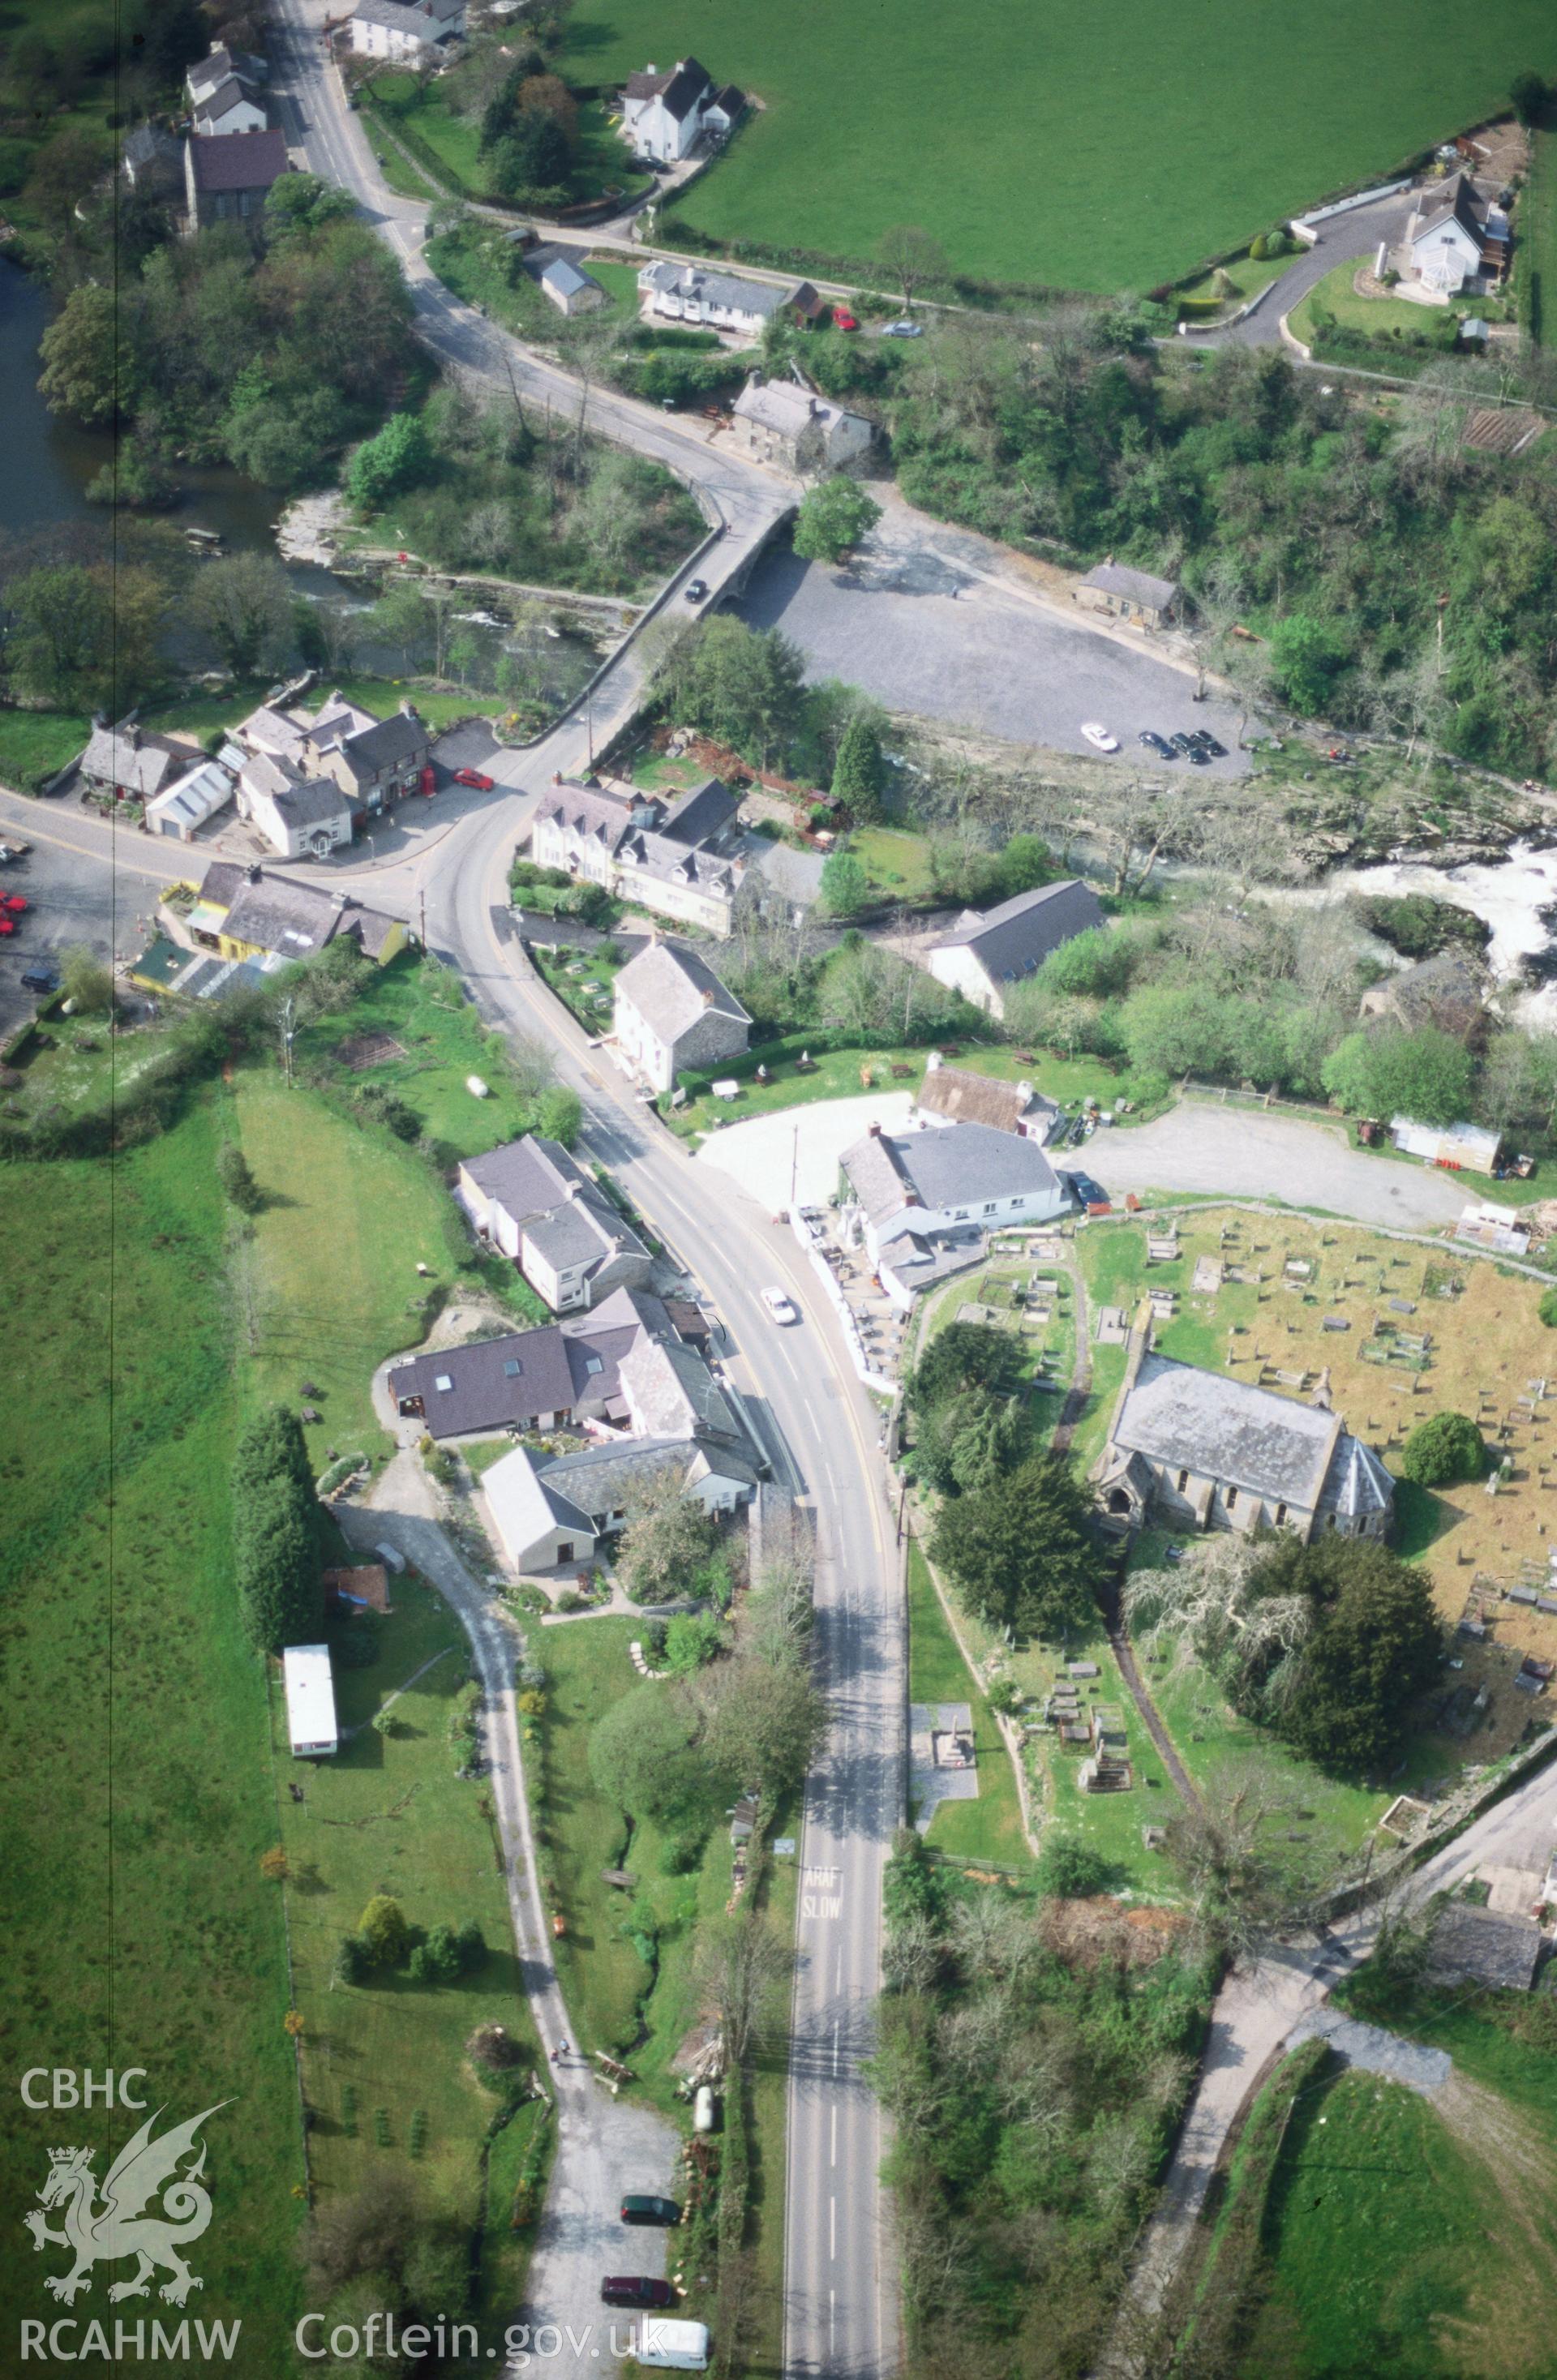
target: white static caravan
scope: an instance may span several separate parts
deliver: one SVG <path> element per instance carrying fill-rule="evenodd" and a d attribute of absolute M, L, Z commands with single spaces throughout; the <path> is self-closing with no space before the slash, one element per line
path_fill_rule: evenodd
<path fill-rule="evenodd" d="M 339 1741 L 329 1646 L 319 1644 L 286 1647 L 282 1656 L 290 1748 L 294 1757 L 317 1757 L 335 1754 Z"/>

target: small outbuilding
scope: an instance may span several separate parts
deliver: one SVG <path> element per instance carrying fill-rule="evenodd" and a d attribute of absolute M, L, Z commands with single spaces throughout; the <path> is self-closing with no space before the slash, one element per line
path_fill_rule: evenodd
<path fill-rule="evenodd" d="M 1452 1900 L 1441 1910 L 1434 1927 L 1429 1954 L 1428 1981 L 1441 1986 L 1481 1985 L 1489 1988 L 1527 1990 L 1532 1988 L 1546 1940 L 1539 1924 L 1527 1916 L 1493 1911 L 1466 1901 Z"/>
<path fill-rule="evenodd" d="M 330 1756 L 338 1750 L 339 1737 L 335 1701 L 330 1650 L 325 1644 L 285 1647 L 282 1657 L 290 1748 L 294 1758 Z"/>
<path fill-rule="evenodd" d="M 606 293 L 602 285 L 590 275 L 565 257 L 557 256 L 544 265 L 538 277 L 540 287 L 552 303 L 566 317 L 571 318 L 599 308 L 605 302 Z"/>
<path fill-rule="evenodd" d="M 1084 608 L 1125 621 L 1129 625 L 1155 629 L 1167 625 L 1178 609 L 1182 593 L 1176 583 L 1131 567 L 1114 564 L 1111 557 L 1085 576 L 1075 589 L 1075 600 Z"/>
<path fill-rule="evenodd" d="M 1499 1131 L 1465 1123 L 1445 1126 L 1424 1124 L 1400 1114 L 1391 1121 L 1391 1138 L 1395 1148 L 1449 1172 L 1467 1171 L 1494 1175 L 1502 1156 L 1502 1141 Z"/>

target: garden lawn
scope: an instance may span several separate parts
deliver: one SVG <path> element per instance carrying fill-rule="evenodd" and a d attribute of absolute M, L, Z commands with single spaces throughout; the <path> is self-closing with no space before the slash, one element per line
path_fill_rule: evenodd
<path fill-rule="evenodd" d="M 517 1967 L 504 1883 L 483 1789 L 456 1776 L 448 1719 L 470 1665 L 464 1631 L 436 1591 L 411 1576 L 395 1583 L 393 1614 L 377 1623 L 378 1659 L 364 1669 L 335 1662 L 336 1710 L 345 1739 L 336 1755 L 311 1767 L 291 1761 L 280 1682 L 272 1693 L 272 1745 L 278 1778 L 296 2002 L 305 2020 L 302 2050 L 305 2097 L 316 2112 L 310 2144 L 320 2204 L 351 2192 L 378 2170 L 410 2168 L 433 2200 L 473 2227 L 481 2205 L 480 2141 L 500 2101 L 464 2056 L 464 2043 L 478 2024 L 500 2022 L 527 2047 L 527 2063 L 540 2063 Z M 490 1950 L 484 1965 L 449 1985 L 425 1985 L 388 1970 L 362 1986 L 331 1987 L 338 1944 L 377 1892 L 393 1894 L 414 1925 L 480 1923 Z M 395 1733 L 381 1737 L 369 1722 L 400 1689 L 393 1706 Z M 359 1620 L 336 1633 L 339 1644 L 368 1624 Z M 284 1787 L 299 1779 L 305 1799 L 294 1803 Z M 505 2223 L 493 2237 L 498 2250 L 512 2238 Z"/>
<path fill-rule="evenodd" d="M 610 1028 L 613 1012 L 611 990 L 621 963 L 605 955 L 604 947 L 580 951 L 563 950 L 554 954 L 538 950 L 533 953 L 538 971 L 579 1024 L 590 1034 L 599 1034 Z M 566 937 L 568 920 L 558 918 L 558 932 Z M 516 897 L 522 902 L 527 898 L 529 888 L 520 887 Z"/>
<path fill-rule="evenodd" d="M 243 2318 L 244 2356 L 258 2371 L 286 2368 L 299 2280 L 290 2254 L 303 2168 L 291 2049 L 282 2027 L 288 1996 L 280 1902 L 258 1864 L 276 1837 L 263 1671 L 241 1640 L 231 1570 L 230 1473 L 237 1416 L 214 1160 L 221 1135 L 214 1102 L 199 1096 L 169 1134 L 108 1163 L 11 1164 L 0 1172 L 8 1330 L 26 1391 L 14 1398 L 0 1461 L 6 1512 L 0 1575 L 6 1597 L 9 1727 L 0 1764 L 7 1816 L 7 2026 L 14 2069 L 145 2067 L 145 2095 L 175 2122 L 213 2107 L 203 2133 L 216 2216 L 193 2261 L 205 2285 L 191 2308 L 208 2319 Z M 93 2148 L 100 2177 L 139 2120 L 120 2111 L 28 2111 L 15 2095 L 3 2163 L 11 2204 L 30 2203 L 62 2139 Z M 6 2258 L 0 2321 L 52 2316 L 43 2278 L 66 2267 L 54 2250 Z"/>
<path fill-rule="evenodd" d="M 1531 168 L 1520 206 L 1520 234 L 1515 272 L 1528 287 L 1528 318 L 1533 335 L 1546 347 L 1557 343 L 1557 128 L 1541 128 L 1532 135 Z"/>
<path fill-rule="evenodd" d="M 1247 254 L 1230 259 L 1216 273 L 1203 274 L 1179 293 L 1181 312 L 1204 315 L 1208 311 L 1246 303 L 1270 285 L 1284 271 L 1292 259 L 1256 259 Z M 1225 296 L 1213 285 L 1223 275 L 1234 294 Z"/>
<path fill-rule="evenodd" d="M 1255 2328 L 1246 2369 L 1280 2371 L 1296 2380 L 1335 2380 L 1340 2374 L 1406 2374 L 1414 2380 L 1546 2374 L 1557 2302 L 1557 2274 L 1551 2196 L 1523 2186 L 1517 2170 L 1502 2163 L 1507 2143 L 1526 2143 L 1539 2128 L 1525 2099 L 1489 2097 L 1478 2113 L 1478 2138 L 1455 2131 L 1431 2100 L 1366 2072 L 1344 2070 L 1298 2100 L 1274 2178 L 1265 2228 L 1273 2267 L 1271 2289 Z M 1550 2155 L 1550 2083 L 1536 2153 Z M 1427 2038 L 1453 2050 L 1459 2064 L 1461 2046 L 1429 2030 Z"/>
<path fill-rule="evenodd" d="M 760 241 L 837 259 L 866 259 L 892 225 L 921 225 L 943 243 L 957 271 L 1004 283 L 1138 291 L 1178 277 L 1333 191 L 1369 179 L 1501 107 L 1515 71 L 1557 69 L 1557 29 L 1545 0 L 1514 0 L 1465 39 L 1463 18 L 1439 0 L 1427 19 L 1405 0 L 1382 0 L 1363 18 L 1344 0 L 1281 18 L 1226 0 L 1208 0 L 1191 37 L 1148 0 L 1125 0 L 1105 12 L 980 0 L 956 11 L 910 0 L 891 12 L 806 0 L 785 11 L 751 9 L 739 0 L 582 0 L 566 20 L 565 67 L 580 84 L 609 85 L 652 59 L 697 54 L 719 83 L 733 79 L 762 104 L 674 212 L 714 239 Z"/>
<path fill-rule="evenodd" d="M 693 1090 L 683 1107 L 665 1111 L 665 1121 L 683 1136 L 693 1136 L 716 1125 L 827 1099 L 858 1097 L 870 1088 L 915 1092 L 924 1077 L 928 1044 L 825 1050 L 823 1028 L 797 1029 L 773 1043 L 754 1044 L 748 1054 L 708 1071 L 721 1079 L 735 1078 L 742 1087 L 736 1101 L 713 1100 L 705 1090 Z M 954 1062 L 964 1069 L 1009 1081 L 1027 1080 L 1057 1101 L 1073 1104 L 1087 1096 L 1112 1097 L 1113 1086 L 1108 1069 L 1097 1060 L 1065 1060 L 1042 1051 L 1024 1055 L 999 1044 L 963 1044 Z M 772 1079 L 760 1084 L 753 1079 L 758 1064 L 766 1065 Z M 801 1072 L 797 1061 L 809 1054 L 814 1062 L 810 1071 Z M 1056 1161 L 1073 1162 L 1070 1153 L 1055 1152 Z M 1085 1151 L 1077 1151 L 1073 1161 L 1084 1165 Z M 1138 1122 L 1156 1111 L 1143 1110 Z"/>
<path fill-rule="evenodd" d="M 640 301 L 638 281 L 638 266 L 617 255 L 590 255 L 587 266 L 588 272 L 606 291 L 613 304 L 628 314 L 636 314 Z"/>
<path fill-rule="evenodd" d="M 945 1801 L 937 1806 L 925 1838 L 932 1847 L 953 1855 L 1021 1867 L 1030 1863 L 1017 1789 L 1004 1739 L 978 1682 L 969 1671 L 943 1613 L 923 1550 L 916 1538 L 909 1546 L 907 1583 L 911 1702 L 967 1702 L 972 1713 L 979 1791 L 976 1801 Z"/>
<path fill-rule="evenodd" d="M 391 128 L 425 143 L 451 183 L 468 194 L 485 195 L 487 179 L 480 159 L 480 125 L 455 115 L 436 83 L 423 84 L 418 77 L 405 72 L 375 74 L 364 91 L 364 112 L 382 115 Z"/>
<path fill-rule="evenodd" d="M 933 889 L 929 842 L 924 836 L 907 830 L 877 825 L 856 828 L 849 837 L 848 851 L 865 868 L 873 893 L 909 902 L 931 898 Z"/>
<path fill-rule="evenodd" d="M 1305 296 L 1293 311 L 1289 324 L 1295 335 L 1308 344 L 1317 335 L 1313 310 L 1315 303 L 1329 310 L 1341 329 L 1375 339 L 1431 337 L 1450 315 L 1458 318 L 1486 310 L 1474 298 L 1450 308 L 1429 307 L 1391 298 L 1374 298 L 1357 295 L 1353 285 L 1358 266 L 1368 259 L 1357 256 L 1336 266 Z"/>
<path fill-rule="evenodd" d="M 0 781 L 9 790 L 23 792 L 36 791 L 43 781 L 55 773 L 84 748 L 91 727 L 86 713 L 41 711 L 0 708 Z"/>

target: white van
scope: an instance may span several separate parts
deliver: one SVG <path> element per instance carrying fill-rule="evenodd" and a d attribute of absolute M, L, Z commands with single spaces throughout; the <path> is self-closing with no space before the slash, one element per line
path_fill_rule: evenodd
<path fill-rule="evenodd" d="M 685 2320 L 645 2316 L 636 2334 L 633 2352 L 639 2364 L 647 2369 L 707 2370 L 711 2333 L 704 2324 Z"/>

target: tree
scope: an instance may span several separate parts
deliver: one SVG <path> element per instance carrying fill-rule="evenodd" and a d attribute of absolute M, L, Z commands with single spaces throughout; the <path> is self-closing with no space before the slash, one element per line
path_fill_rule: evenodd
<path fill-rule="evenodd" d="M 821 880 L 820 905 L 825 914 L 833 917 L 853 917 L 867 906 L 870 899 L 870 885 L 864 866 L 848 852 L 833 852 L 824 859 Z"/>
<path fill-rule="evenodd" d="M 999 854 L 996 866 L 998 890 L 1004 898 L 1009 899 L 1047 883 L 1056 873 L 1052 854 L 1041 836 L 1021 832 L 1012 836 Z"/>
<path fill-rule="evenodd" d="M 1322 714 L 1332 698 L 1337 675 L 1350 656 L 1345 636 L 1335 621 L 1295 613 L 1275 623 L 1270 634 L 1269 646 L 1272 668 L 1294 709 L 1309 716 Z"/>
<path fill-rule="evenodd" d="M 112 580 L 102 572 L 78 565 L 64 564 L 37 567 L 12 579 L 6 589 L 6 603 L 12 623 L 4 651 L 11 676 L 19 690 L 55 706 L 88 698 L 100 688 L 116 707 Z"/>
<path fill-rule="evenodd" d="M 189 617 L 201 628 L 234 676 L 247 676 L 281 658 L 291 628 L 292 597 L 285 573 L 275 556 L 251 551 L 205 563 L 196 576 L 189 604 Z"/>
<path fill-rule="evenodd" d="M 706 1766 L 694 1747 L 699 1729 L 698 1712 L 684 1686 L 651 1681 L 630 1690 L 595 1722 L 590 1740 L 590 1768 L 598 1791 L 636 1817 L 664 1821 L 692 1810 L 707 1794 Z"/>
<path fill-rule="evenodd" d="M 900 289 L 906 310 L 912 314 L 916 293 L 928 282 L 946 283 L 952 279 L 952 269 L 947 255 L 932 236 L 919 226 L 902 225 L 888 229 L 877 242 L 876 256 Z"/>
<path fill-rule="evenodd" d="M 1113 1870 L 1101 1853 L 1077 1837 L 1051 1832 L 1046 1835 L 1035 1875 L 1040 1892 L 1052 1897 L 1075 1899 L 1088 1898 L 1108 1890 L 1113 1879 Z"/>
<path fill-rule="evenodd" d="M 239 1436 L 233 1458 L 233 1539 L 238 1598 L 248 1632 L 257 1649 L 274 1654 L 289 1644 L 314 1640 L 322 1616 L 316 1496 L 298 1416 L 277 1403 L 257 1413 Z"/>
<path fill-rule="evenodd" d="M 1040 1452 L 998 1481 L 944 1508 L 930 1542 L 932 1558 L 958 1582 L 975 1613 L 991 1627 L 1011 1628 L 1018 1636 L 1054 1636 L 1093 1623 L 1102 1571 L 1085 1493 L 1061 1458 Z"/>
<path fill-rule="evenodd" d="M 572 1148 L 581 1127 L 582 1111 L 580 1097 L 568 1087 L 553 1084 L 541 1092 L 536 1106 L 535 1129 L 542 1135 L 557 1141 L 566 1148 Z"/>
<path fill-rule="evenodd" d="M 246 1158 L 237 1146 L 226 1144 L 218 1154 L 216 1164 L 217 1178 L 227 1198 L 244 1214 L 254 1215 L 262 1209 L 264 1199 Z"/>
<path fill-rule="evenodd" d="M 840 564 L 862 540 L 882 516 L 881 507 L 857 481 L 840 474 L 812 488 L 801 502 L 793 534 L 794 552 L 803 560 Z"/>
<path fill-rule="evenodd" d="M 1323 1089 L 1348 1112 L 1388 1117 L 1402 1113 L 1426 1124 L 1446 1124 L 1464 1120 L 1470 1112 L 1474 1062 L 1459 1040 L 1433 1026 L 1412 1031 L 1356 1032 L 1347 1036 L 1320 1067 Z"/>
<path fill-rule="evenodd" d="M 1527 68 L 1515 76 L 1510 85 L 1510 102 L 1518 123 L 1527 129 L 1537 128 L 1542 122 L 1552 97 L 1552 87 L 1546 78 Z"/>
<path fill-rule="evenodd" d="M 687 1677 L 716 1658 L 725 1646 L 725 1632 L 717 1615 L 710 1612 L 676 1613 L 666 1626 L 663 1665 L 673 1675 Z"/>
<path fill-rule="evenodd" d="M 1426 1572 L 1403 1562 L 1375 1540 L 1341 1540 L 1347 1549 L 1338 1593 L 1306 1645 L 1290 1694 L 1275 1717 L 1279 1730 L 1295 1748 L 1326 1767 L 1355 1773 L 1391 1760 L 1397 1750 L 1409 1707 L 1438 1679 L 1443 1634 Z"/>
<path fill-rule="evenodd" d="M 67 415 L 89 427 L 104 427 L 132 409 L 131 351 L 128 342 L 121 342 L 121 317 L 114 288 L 90 281 L 72 289 L 58 315 L 43 334 L 39 350 L 43 365 L 37 384 L 50 410 Z"/>
<path fill-rule="evenodd" d="M 655 689 L 668 715 L 678 724 L 694 727 L 767 766 L 795 735 L 802 717 L 806 665 L 801 650 L 777 629 L 758 633 L 729 614 L 721 614 L 686 628 L 668 638 L 656 672 Z"/>
<path fill-rule="evenodd" d="M 1486 1475 L 1489 1456 L 1476 1421 L 1459 1412 L 1444 1411 L 1418 1424 L 1406 1437 L 1400 1465 L 1405 1478 L 1426 1488 L 1477 1480 Z"/>
<path fill-rule="evenodd" d="M 71 1001 L 77 1013 L 87 1014 L 105 1014 L 113 1008 L 115 997 L 113 971 L 89 945 L 78 944 L 67 947 L 61 957 L 61 988 L 65 996 Z"/>
<path fill-rule="evenodd" d="M 847 722 L 839 743 L 831 788 L 833 797 L 843 805 L 857 822 L 869 823 L 881 819 L 886 774 L 879 735 L 872 720 L 858 713 Z"/>
<path fill-rule="evenodd" d="M 330 223 L 349 219 L 355 210 L 348 191 L 309 172 L 286 173 L 273 185 L 265 202 L 264 219 L 267 238 L 274 245 L 309 238 Z"/>
<path fill-rule="evenodd" d="M 1557 1328 L 1557 1285 L 1543 1292 L 1539 1302 L 1538 1312 L 1541 1322 L 1548 1327 Z"/>
<path fill-rule="evenodd" d="M 410 1949 L 413 1936 L 402 1905 L 395 1896 L 380 1893 L 372 1896 L 362 1911 L 357 1932 L 371 1961 L 379 1967 L 395 1967 L 402 1963 Z"/>
<path fill-rule="evenodd" d="M 695 1497 L 684 1495 L 681 1473 L 675 1465 L 652 1474 L 636 1492 L 618 1548 L 616 1571 L 628 1595 L 640 1603 L 663 1602 L 686 1592 L 688 1580 L 709 1558 L 718 1541 L 717 1525 Z"/>
<path fill-rule="evenodd" d="M 571 164 L 567 137 L 553 115 L 536 111 L 517 115 L 511 128 L 486 153 L 487 175 L 494 194 L 544 203 L 566 193 Z"/>
<path fill-rule="evenodd" d="M 757 2050 L 783 2030 L 788 1985 L 794 1971 L 794 1952 L 771 1922 L 760 1916 L 749 1907 L 720 1916 L 699 1935 L 694 1959 L 695 1988 L 699 2006 L 713 2012 L 722 2036 L 727 2068 L 742 2071 Z"/>
<path fill-rule="evenodd" d="M 766 1796 L 775 1798 L 801 1783 L 825 1727 L 825 1708 L 807 1670 L 797 1666 L 776 1667 L 758 1658 L 744 1657 L 705 1673 L 699 1688 L 705 1714 L 704 1755 L 709 1768 L 733 1791 L 758 1784 Z"/>
<path fill-rule="evenodd" d="M 1014 1393 L 1021 1383 L 1023 1366 L 1019 1342 L 1012 1331 L 983 1324 L 952 1321 L 934 1335 L 910 1378 L 909 1391 L 915 1409 L 926 1409 L 974 1389 L 986 1389 L 1004 1398 Z"/>
<path fill-rule="evenodd" d="M 419 415 L 400 412 L 392 415 L 381 430 L 357 449 L 347 470 L 347 488 L 350 500 L 360 512 L 371 513 L 379 509 L 390 495 L 424 477 L 431 459 L 424 424 Z"/>

